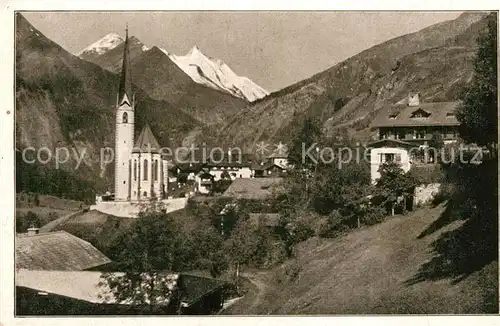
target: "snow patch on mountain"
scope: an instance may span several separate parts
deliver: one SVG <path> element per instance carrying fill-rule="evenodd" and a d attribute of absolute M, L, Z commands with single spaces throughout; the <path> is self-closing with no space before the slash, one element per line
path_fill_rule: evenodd
<path fill-rule="evenodd" d="M 236 75 L 229 66 L 219 59 L 213 59 L 203 54 L 196 45 L 186 55 L 180 56 L 169 53 L 165 50 L 161 49 L 173 62 L 197 83 L 219 90 L 227 92 L 233 95 L 247 100 L 251 102 L 264 97 L 270 93 L 246 77 Z"/>
<path fill-rule="evenodd" d="M 81 56 L 85 54 L 89 54 L 92 53 L 100 55 L 114 48 L 124 42 L 124 39 L 120 36 L 114 33 L 110 33 L 105 36 L 94 43 L 85 48 L 76 54 L 77 56 Z"/>

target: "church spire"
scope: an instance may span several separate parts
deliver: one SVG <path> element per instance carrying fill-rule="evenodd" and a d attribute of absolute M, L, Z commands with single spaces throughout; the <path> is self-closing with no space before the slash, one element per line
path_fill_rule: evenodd
<path fill-rule="evenodd" d="M 122 105 L 124 101 L 131 105 L 132 95 L 131 73 L 130 60 L 129 46 L 128 37 L 128 23 L 126 26 L 126 35 L 125 39 L 123 61 L 121 75 L 119 87 L 118 98 L 119 102 L 118 105 Z"/>

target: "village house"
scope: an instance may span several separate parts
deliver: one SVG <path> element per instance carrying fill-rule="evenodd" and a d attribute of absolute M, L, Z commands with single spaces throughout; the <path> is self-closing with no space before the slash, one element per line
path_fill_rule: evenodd
<path fill-rule="evenodd" d="M 273 178 L 285 176 L 288 168 L 289 168 L 288 153 L 286 149 L 281 150 L 277 150 L 275 151 L 265 158 L 265 160 L 261 162 L 254 162 L 251 167 L 252 172 L 252 176 L 256 178 L 267 177 L 273 177 Z"/>
<path fill-rule="evenodd" d="M 438 149 L 426 151 L 433 140 L 440 139 L 446 144 L 456 142 L 458 138 L 458 130 L 459 122 L 454 114 L 459 102 L 433 102 L 423 103 L 420 99 L 420 93 L 410 93 L 405 103 L 393 105 L 382 109 L 372 123 L 371 128 L 373 132 L 373 141 L 367 146 L 370 150 L 371 179 L 374 183 L 380 176 L 379 169 L 381 164 L 392 161 L 399 163 L 405 172 L 409 171 L 412 165 L 435 163 Z"/>
<path fill-rule="evenodd" d="M 252 172 L 252 176 L 256 178 L 269 177 L 275 178 L 276 177 L 283 177 L 286 173 L 286 168 L 279 164 L 277 164 L 272 161 L 266 161 L 268 162 L 254 163 L 251 168 Z"/>
<path fill-rule="evenodd" d="M 202 170 L 214 175 L 214 182 L 223 179 L 229 179 L 234 180 L 238 178 L 248 178 L 252 177 L 252 173 L 251 168 L 253 157 L 251 154 L 241 154 L 229 151 L 227 153 L 215 152 L 210 156 L 204 157 L 200 151 L 190 153 L 179 163 L 175 164 L 178 175 L 185 175 L 182 179 L 195 180 L 197 174 L 199 174 Z M 207 150 L 208 154 L 211 150 Z"/>
<path fill-rule="evenodd" d="M 227 154 L 220 158 L 215 158 L 212 160 L 208 160 L 205 166 L 209 169 L 209 173 L 214 176 L 214 181 L 217 181 L 225 177 L 229 176 L 230 179 L 233 180 L 240 178 L 251 178 L 252 174 L 251 167 L 253 158 L 251 154 L 243 154 L 239 155 L 228 151 Z"/>
<path fill-rule="evenodd" d="M 207 195 L 211 193 L 214 180 L 214 176 L 208 172 L 202 170 L 199 174 L 197 174 L 195 178 L 196 186 L 196 192 L 200 194 L 204 194 Z"/>
<path fill-rule="evenodd" d="M 289 164 L 288 157 L 288 153 L 286 149 L 282 150 L 277 150 L 275 151 L 267 157 L 268 162 L 281 167 L 285 170 L 287 168 Z"/>

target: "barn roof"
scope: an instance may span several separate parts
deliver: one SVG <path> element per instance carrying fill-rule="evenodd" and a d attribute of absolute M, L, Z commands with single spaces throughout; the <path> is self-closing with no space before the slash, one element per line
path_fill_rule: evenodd
<path fill-rule="evenodd" d="M 106 280 L 110 276 L 112 280 L 125 275 L 121 272 L 106 273 L 95 271 L 36 271 L 21 269 L 17 271 L 15 276 L 16 286 L 67 297 L 93 303 L 118 304 L 134 304 L 129 300 L 119 300 L 115 297 Z M 176 286 L 181 287 L 182 295 L 182 301 L 187 307 L 201 299 L 201 298 L 226 284 L 224 281 L 210 278 L 186 274 L 160 272 L 155 280 L 159 284 L 165 285 L 169 290 L 173 290 Z M 162 304 L 168 304 L 171 294 L 167 293 L 158 301 Z M 148 274 L 144 273 L 140 275 L 145 280 L 149 280 Z"/>
<path fill-rule="evenodd" d="M 55 232 L 41 233 L 35 235 L 19 234 L 16 237 L 16 268 L 20 268 L 32 270 L 52 270 L 75 271 L 88 269 L 109 263 L 112 261 L 93 246 L 90 243 L 64 231 L 59 231 Z"/>
<path fill-rule="evenodd" d="M 198 301 L 203 297 L 224 286 L 226 282 L 216 279 L 187 274 L 180 274 L 178 286 L 182 286 L 182 302 L 188 306 Z"/>
<path fill-rule="evenodd" d="M 416 106 L 410 106 L 406 104 L 400 104 L 384 107 L 372 122 L 371 128 L 390 127 L 432 126 L 457 126 L 460 124 L 456 118 L 454 113 L 460 102 L 432 102 L 428 103 L 421 103 Z M 413 118 L 412 116 L 416 111 L 424 113 L 429 116 L 425 118 Z"/>

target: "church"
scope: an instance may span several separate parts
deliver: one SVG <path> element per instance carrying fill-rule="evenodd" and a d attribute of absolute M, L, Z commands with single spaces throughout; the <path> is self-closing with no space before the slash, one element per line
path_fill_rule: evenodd
<path fill-rule="evenodd" d="M 150 127 L 146 124 L 135 141 L 134 136 L 135 97 L 132 91 L 131 72 L 128 33 L 127 27 L 124 48 L 123 61 L 118 92 L 117 96 L 115 130 L 115 163 L 114 200 L 120 202 L 134 202 L 165 198 L 168 182 L 166 182 L 168 164 L 167 160 L 163 159 L 160 151 L 160 147 Z"/>

